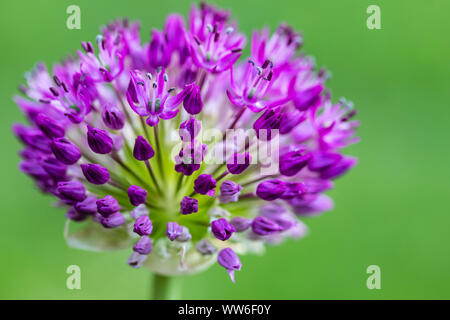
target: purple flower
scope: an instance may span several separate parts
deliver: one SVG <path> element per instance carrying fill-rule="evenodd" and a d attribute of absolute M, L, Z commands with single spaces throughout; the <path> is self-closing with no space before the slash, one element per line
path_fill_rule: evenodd
<path fill-rule="evenodd" d="M 231 159 L 227 162 L 227 168 L 230 173 L 236 175 L 240 174 L 244 171 L 249 167 L 252 160 L 251 155 L 247 152 L 243 154 L 241 153 L 234 153 L 234 154 Z"/>
<path fill-rule="evenodd" d="M 102 199 L 98 199 L 96 202 L 97 206 L 97 210 L 102 216 L 107 217 L 112 214 L 118 212 L 120 208 L 118 201 L 112 196 L 111 195 L 107 195 Z"/>
<path fill-rule="evenodd" d="M 277 180 L 268 180 L 263 182 L 262 182 L 257 186 L 256 193 L 258 197 L 262 199 L 267 201 L 271 201 L 275 200 L 279 198 L 283 195 L 287 188 L 285 183 L 283 181 Z"/>
<path fill-rule="evenodd" d="M 281 174 L 289 177 L 295 175 L 302 169 L 306 166 L 311 158 L 311 154 L 306 153 L 302 150 L 295 150 L 286 153 L 280 156 L 280 164 L 279 169 Z"/>
<path fill-rule="evenodd" d="M 125 123 L 125 116 L 123 112 L 115 106 L 107 105 L 103 108 L 102 114 L 102 118 L 105 125 L 109 128 L 113 130 L 119 130 L 123 128 Z"/>
<path fill-rule="evenodd" d="M 212 197 L 215 195 L 216 181 L 211 175 L 207 174 L 200 174 L 194 182 L 194 191 L 197 193 L 210 196 Z"/>
<path fill-rule="evenodd" d="M 108 170 L 102 166 L 98 164 L 82 164 L 81 167 L 83 174 L 88 181 L 93 184 L 100 185 L 105 184 L 110 178 L 110 176 Z"/>
<path fill-rule="evenodd" d="M 153 227 L 152 223 L 148 216 L 144 215 L 145 216 L 141 216 L 135 221 L 133 231 L 139 235 L 141 236 L 145 235 L 149 235 L 152 233 Z"/>
<path fill-rule="evenodd" d="M 180 137 L 183 142 L 192 142 L 197 136 L 201 129 L 201 122 L 196 120 L 195 118 L 189 118 L 191 119 L 185 121 L 180 125 L 179 132 Z"/>
<path fill-rule="evenodd" d="M 139 186 L 135 185 L 133 185 L 128 188 L 128 195 L 130 202 L 133 206 L 137 206 L 141 204 L 145 203 L 147 195 L 147 191 Z"/>
<path fill-rule="evenodd" d="M 66 138 L 59 138 L 52 141 L 50 146 L 53 153 L 56 159 L 67 165 L 71 165 L 76 163 L 81 157 L 81 153 L 77 146 L 72 143 Z"/>
<path fill-rule="evenodd" d="M 282 114 L 278 110 L 274 109 L 269 109 L 264 112 L 255 122 L 253 125 L 253 129 L 255 130 L 258 139 L 265 141 L 270 141 L 280 128 L 282 120 Z"/>
<path fill-rule="evenodd" d="M 52 177 L 56 180 L 62 180 L 66 177 L 67 167 L 67 166 L 56 159 L 52 157 L 43 160 L 42 163 L 42 168 Z"/>
<path fill-rule="evenodd" d="M 323 179 L 334 179 L 340 176 L 346 172 L 353 167 L 357 163 L 357 159 L 356 159 L 352 157 L 345 157 L 341 159 L 341 160 L 334 164 L 324 169 L 320 174 L 320 178 Z"/>
<path fill-rule="evenodd" d="M 69 219 L 73 221 L 79 222 L 84 220 L 87 219 L 88 215 L 78 212 L 74 207 L 70 207 L 67 211 L 65 216 Z"/>
<path fill-rule="evenodd" d="M 190 197 L 184 196 L 180 204 L 180 212 L 184 215 L 191 214 L 197 212 L 198 212 L 198 200 L 195 199 Z"/>
<path fill-rule="evenodd" d="M 234 182 L 229 180 L 223 181 L 220 187 L 220 194 L 219 199 L 221 203 L 237 202 L 239 198 L 240 191 L 242 190 L 242 187 Z"/>
<path fill-rule="evenodd" d="M 171 56 L 170 48 L 165 38 L 163 33 L 157 30 L 152 30 L 152 39 L 149 45 L 148 50 L 148 58 L 150 62 L 151 67 L 155 69 L 159 67 L 167 67 L 170 62 L 170 54 Z"/>
<path fill-rule="evenodd" d="M 42 113 L 41 113 L 39 114 L 38 114 L 35 120 L 37 125 L 47 137 L 51 139 L 55 138 L 59 138 L 63 137 L 65 133 L 65 129 L 56 121 L 52 119 L 46 115 Z"/>
<path fill-rule="evenodd" d="M 176 239 L 177 242 L 188 242 L 192 239 L 192 235 L 190 233 L 188 228 L 184 227 L 182 228 L 182 232 Z"/>
<path fill-rule="evenodd" d="M 149 236 L 142 236 L 138 241 L 133 247 L 133 251 L 134 251 L 140 254 L 147 255 L 152 252 L 152 242 Z"/>
<path fill-rule="evenodd" d="M 133 154 L 134 158 L 140 161 L 143 161 L 151 159 L 154 155 L 155 153 L 152 147 L 147 140 L 143 137 L 139 135 L 136 139 L 133 151 Z"/>
<path fill-rule="evenodd" d="M 193 83 L 186 85 L 184 88 L 185 97 L 183 101 L 183 105 L 186 111 L 187 112 L 192 115 L 195 115 L 201 112 L 203 108 L 203 102 L 200 94 L 200 90 L 198 86 L 194 83 Z"/>
<path fill-rule="evenodd" d="M 258 235 L 264 236 L 273 234 L 279 232 L 283 230 L 283 228 L 275 222 L 267 218 L 261 216 L 257 216 L 253 221 L 251 225 L 252 229 L 253 232 Z"/>
<path fill-rule="evenodd" d="M 207 147 L 206 144 L 196 144 L 194 140 L 187 145 L 182 148 L 179 153 L 175 158 L 175 171 L 182 173 L 187 176 L 191 175 L 200 168 L 202 162 L 207 151 Z"/>
<path fill-rule="evenodd" d="M 184 228 L 177 223 L 175 222 L 168 222 L 166 227 L 166 231 L 165 232 L 170 241 L 173 241 L 182 234 Z"/>
<path fill-rule="evenodd" d="M 57 190 L 58 194 L 59 197 L 63 200 L 71 201 L 76 202 L 83 201 L 86 197 L 86 190 L 83 184 L 80 182 L 76 180 L 71 180 L 73 181 L 66 181 L 58 182 L 56 190 Z"/>
<path fill-rule="evenodd" d="M 224 241 L 229 239 L 235 230 L 234 226 L 224 219 L 222 218 L 217 220 L 216 220 L 211 223 L 211 230 L 215 237 L 220 240 Z"/>
<path fill-rule="evenodd" d="M 106 217 L 102 217 L 100 221 L 102 225 L 106 228 L 114 228 L 118 227 L 122 225 L 126 222 L 125 218 L 120 212 L 116 212 Z"/>
<path fill-rule="evenodd" d="M 249 229 L 252 224 L 252 220 L 250 219 L 245 218 L 241 217 L 234 217 L 231 221 L 231 226 L 232 224 L 236 231 L 237 232 L 242 232 L 247 230 L 248 229 Z"/>
<path fill-rule="evenodd" d="M 94 128 L 88 125 L 87 139 L 89 146 L 93 152 L 100 154 L 106 154 L 111 152 L 113 148 L 113 140 L 106 131 L 100 129 Z"/>
<path fill-rule="evenodd" d="M 239 271 L 241 270 L 242 264 L 235 252 L 230 248 L 225 248 L 220 251 L 217 259 L 219 264 L 225 268 L 230 276 L 231 279 L 234 284 L 235 281 L 235 277 L 234 273 L 236 270 Z"/>
<path fill-rule="evenodd" d="M 197 243 L 196 248 L 202 255 L 210 255 L 216 252 L 216 248 L 207 240 L 205 239 L 203 239 Z"/>
<path fill-rule="evenodd" d="M 91 196 L 86 197 L 83 201 L 77 202 L 74 206 L 74 207 L 77 211 L 78 212 L 82 214 L 91 215 L 95 213 L 97 213 L 97 201 L 96 197 L 92 196 Z"/>

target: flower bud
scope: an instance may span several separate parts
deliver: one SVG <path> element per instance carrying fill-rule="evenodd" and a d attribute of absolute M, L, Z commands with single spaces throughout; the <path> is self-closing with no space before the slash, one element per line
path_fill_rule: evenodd
<path fill-rule="evenodd" d="M 85 220 L 88 216 L 79 212 L 73 207 L 73 206 L 69 208 L 65 216 L 69 219 L 77 222 Z"/>
<path fill-rule="evenodd" d="M 243 188 L 238 184 L 232 181 L 228 180 L 226 180 L 221 184 L 220 188 L 220 192 L 219 199 L 221 203 L 225 203 L 234 202 L 238 201 L 240 192 Z"/>
<path fill-rule="evenodd" d="M 142 216 L 147 215 L 149 214 L 149 210 L 147 208 L 144 204 L 140 204 L 142 205 L 139 205 L 132 210 L 131 209 L 130 216 L 134 219 L 136 219 Z"/>
<path fill-rule="evenodd" d="M 191 119 L 185 121 L 180 125 L 179 132 L 180 137 L 183 142 L 187 142 L 192 141 L 196 138 L 199 133 L 201 129 L 201 122 L 196 120 L 195 118 L 189 118 Z"/>
<path fill-rule="evenodd" d="M 118 202 L 113 196 L 109 195 L 108 195 L 103 198 L 104 199 L 100 199 L 96 200 L 97 210 L 102 216 L 107 217 L 112 214 L 119 211 L 120 207 Z"/>
<path fill-rule="evenodd" d="M 47 137 L 51 139 L 63 137 L 65 133 L 65 129 L 55 121 L 46 115 L 42 113 L 39 113 L 36 117 L 35 122 L 36 120 L 36 124 Z"/>
<path fill-rule="evenodd" d="M 210 255 L 216 252 L 216 248 L 207 240 L 205 239 L 203 239 L 197 243 L 196 249 L 203 255 Z"/>
<path fill-rule="evenodd" d="M 83 173 L 85 177 L 89 182 L 93 184 L 100 185 L 104 184 L 108 181 L 110 177 L 109 173 L 107 169 L 98 164 L 82 164 L 81 167 Z"/>
<path fill-rule="evenodd" d="M 198 211 L 198 200 L 186 196 L 185 195 L 180 204 L 180 212 L 184 215 L 190 214 L 194 213 Z"/>
<path fill-rule="evenodd" d="M 272 201 L 277 199 L 281 197 L 286 190 L 286 183 L 282 181 L 273 179 L 275 180 L 270 180 L 262 182 L 257 186 L 256 193 L 258 197 L 264 200 L 268 201 Z"/>
<path fill-rule="evenodd" d="M 127 264 L 134 268 L 140 268 L 148 257 L 147 255 L 143 255 L 136 252 L 133 252 L 127 261 Z"/>
<path fill-rule="evenodd" d="M 276 223 L 269 219 L 261 216 L 257 216 L 253 221 L 251 226 L 254 233 L 261 236 L 270 235 L 279 232 L 283 230 L 283 228 Z"/>
<path fill-rule="evenodd" d="M 337 163 L 342 159 L 342 155 L 336 153 L 328 152 L 319 152 L 321 151 L 312 153 L 312 157 L 308 163 L 308 169 L 312 171 L 321 171 Z"/>
<path fill-rule="evenodd" d="M 192 83 L 185 86 L 184 90 L 186 94 L 186 95 L 183 101 L 183 105 L 185 109 L 189 114 L 194 115 L 195 115 L 201 112 L 203 108 L 203 103 L 198 85 L 194 83 Z"/>
<path fill-rule="evenodd" d="M 119 212 L 115 212 L 107 217 L 102 217 L 100 221 L 102 225 L 106 228 L 115 228 L 125 223 L 126 221 L 124 216 Z"/>
<path fill-rule="evenodd" d="M 278 130 L 280 129 L 280 125 L 282 116 L 279 111 L 273 109 L 269 109 L 264 112 L 254 123 L 253 128 L 255 131 L 258 139 L 265 141 L 270 141 Z"/>
<path fill-rule="evenodd" d="M 334 179 L 338 177 L 346 172 L 353 167 L 357 163 L 357 159 L 356 159 L 352 157 L 344 157 L 343 159 L 329 167 L 323 170 L 320 174 L 320 178 L 323 179 Z"/>
<path fill-rule="evenodd" d="M 231 221 L 231 226 L 232 224 L 236 231 L 237 232 L 242 232 L 247 230 L 251 225 L 253 220 L 241 217 L 234 217 Z"/>
<path fill-rule="evenodd" d="M 77 211 L 82 214 L 91 215 L 97 212 L 97 199 L 93 196 L 89 196 L 81 202 L 77 202 L 74 206 Z"/>
<path fill-rule="evenodd" d="M 152 147 L 149 143 L 144 137 L 140 136 L 138 136 L 135 141 L 135 143 L 133 151 L 133 155 L 137 160 L 142 161 L 148 160 L 152 158 L 153 157 L 155 153 Z"/>
<path fill-rule="evenodd" d="M 296 151 L 291 151 L 286 153 L 280 157 L 280 162 L 279 169 L 281 174 L 287 176 L 293 176 L 306 166 L 311 158 L 311 154 L 305 154 L 301 149 Z"/>
<path fill-rule="evenodd" d="M 250 154 L 247 152 L 244 154 L 234 153 L 234 154 L 231 159 L 228 160 L 227 167 L 228 171 L 232 174 L 240 174 L 248 168 L 252 159 Z"/>
<path fill-rule="evenodd" d="M 241 270 L 242 264 L 235 252 L 230 248 L 224 248 L 219 252 L 217 260 L 218 260 L 218 263 L 226 269 L 233 283 L 235 282 L 235 278 L 234 273 L 236 270 L 239 271 Z"/>
<path fill-rule="evenodd" d="M 147 195 L 147 191 L 139 186 L 135 185 L 133 185 L 128 188 L 128 195 L 130 203 L 134 206 L 137 206 L 141 204 L 145 203 Z"/>
<path fill-rule="evenodd" d="M 291 182 L 287 182 L 286 185 L 286 189 L 285 191 L 280 198 L 283 199 L 291 199 L 295 197 L 303 194 L 306 192 L 306 188 L 304 184 L 300 182 L 298 183 Z"/>
<path fill-rule="evenodd" d="M 57 138 L 52 141 L 50 145 L 52 151 L 56 159 L 67 165 L 71 165 L 76 163 L 81 157 L 81 153 L 77 146 L 73 144 L 66 138 Z"/>
<path fill-rule="evenodd" d="M 190 233 L 188 228 L 184 227 L 183 228 L 182 232 L 175 240 L 178 242 L 187 242 L 191 240 L 192 239 L 192 235 Z"/>
<path fill-rule="evenodd" d="M 230 238 L 233 232 L 235 232 L 235 228 L 227 221 L 223 218 L 220 219 L 216 220 L 214 220 L 211 224 L 211 230 L 215 237 L 220 240 L 224 241 Z"/>
<path fill-rule="evenodd" d="M 123 128 L 125 123 L 125 117 L 124 113 L 115 106 L 106 105 L 103 109 L 102 113 L 102 117 L 103 121 L 107 127 L 113 130 L 119 130 Z"/>
<path fill-rule="evenodd" d="M 106 131 L 96 128 L 94 128 L 88 125 L 88 131 L 87 136 L 88 144 L 91 150 L 96 153 L 101 154 L 107 154 L 111 152 L 113 148 L 113 140 Z"/>
<path fill-rule="evenodd" d="M 133 247 L 133 251 L 134 251 L 140 254 L 147 255 L 152 252 L 152 243 L 150 237 L 146 236 L 142 236 L 138 241 Z"/>
<path fill-rule="evenodd" d="M 150 219 L 147 215 L 146 215 L 139 217 L 135 222 L 133 231 L 139 235 L 142 236 L 146 235 L 150 235 L 152 233 L 153 227 L 152 223 Z"/>
<path fill-rule="evenodd" d="M 214 197 L 215 193 L 216 182 L 211 175 L 207 174 L 200 174 L 194 182 L 194 191 L 200 194 L 207 195 L 213 197 Z"/>
<path fill-rule="evenodd" d="M 307 118 L 303 112 L 300 112 L 296 110 L 295 111 L 289 112 L 284 112 L 281 117 L 280 128 L 279 132 L 281 133 L 279 134 L 286 134 L 290 133 L 290 132 Z"/>
<path fill-rule="evenodd" d="M 76 202 L 83 201 L 86 197 L 86 190 L 84 186 L 80 181 L 76 180 L 71 180 L 73 181 L 66 181 L 58 182 L 57 187 L 58 196 L 63 200 L 66 200 Z"/>
<path fill-rule="evenodd" d="M 183 231 L 183 227 L 178 224 L 179 223 L 173 222 L 168 222 L 166 227 L 166 231 L 165 232 L 170 241 L 172 241 L 176 239 L 177 237 L 181 235 Z"/>
<path fill-rule="evenodd" d="M 56 159 L 52 157 L 51 157 L 42 161 L 42 166 L 45 171 L 53 178 L 57 180 L 61 180 L 65 178 L 67 170 L 67 166 Z"/>

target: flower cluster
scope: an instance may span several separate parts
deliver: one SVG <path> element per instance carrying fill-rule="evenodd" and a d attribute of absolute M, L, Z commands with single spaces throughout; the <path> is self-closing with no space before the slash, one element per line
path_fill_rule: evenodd
<path fill-rule="evenodd" d="M 354 135 L 359 122 L 352 119 L 357 111 L 345 99 L 334 104 L 325 86 L 327 72 L 317 69 L 312 59 L 300 53 L 303 37 L 287 25 L 281 25 L 271 34 L 267 29 L 253 32 L 248 58 L 240 58 L 247 41 L 227 12 L 203 3 L 198 7 L 193 5 L 187 24 L 180 15 L 169 15 L 163 30 L 153 30 L 149 43 L 141 42 L 138 24 L 119 19 L 104 27 L 94 42 L 83 42 L 77 55 L 55 65 L 51 71 L 40 63 L 26 77 L 26 83 L 14 99 L 26 117 L 28 125 L 14 124 L 13 131 L 22 144 L 20 170 L 32 177 L 41 191 L 55 195 L 66 209 L 69 221 L 82 222 L 100 237 L 111 237 L 109 243 L 132 246 L 133 251 L 127 263 L 133 267 L 146 266 L 155 272 L 165 274 L 191 273 L 205 268 L 215 261 L 224 267 L 234 282 L 234 272 L 242 267 L 238 254 L 260 250 L 265 243 L 278 243 L 288 237 L 298 238 L 305 235 L 306 228 L 299 218 L 318 214 L 331 209 L 334 203 L 324 192 L 333 187 L 333 181 L 355 165 L 357 159 L 341 154 L 340 149 L 358 140 Z M 278 140 L 278 157 L 268 159 L 278 167 L 276 174 L 262 174 L 255 145 L 262 141 L 268 142 Z M 253 130 L 257 135 L 242 145 L 224 146 L 228 131 L 236 128 Z M 205 160 L 209 153 L 221 148 L 231 155 L 222 163 L 210 163 Z M 202 133 L 211 128 L 222 131 L 221 140 L 203 144 Z M 80 235 L 68 234 L 68 238 Z"/>

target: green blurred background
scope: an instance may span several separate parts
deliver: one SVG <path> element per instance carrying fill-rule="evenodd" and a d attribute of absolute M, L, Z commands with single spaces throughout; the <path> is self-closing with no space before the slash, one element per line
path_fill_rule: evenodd
<path fill-rule="evenodd" d="M 450 299 L 450 176 L 449 172 L 450 148 L 450 62 L 450 2 L 442 0 L 416 1 L 319 0 L 311 1 L 228 0 L 215 2 L 231 9 L 242 30 L 249 35 L 252 29 L 268 25 L 273 29 L 282 20 L 305 32 L 305 51 L 315 56 L 319 66 L 325 66 L 334 74 L 329 84 L 335 97 L 345 96 L 355 102 L 362 125 L 359 131 L 362 141 L 346 151 L 360 158 L 360 163 L 351 173 L 340 179 L 331 194 L 336 204 L 335 210 L 319 217 L 306 220 L 310 228 L 310 235 L 301 241 L 290 241 L 281 246 L 269 247 L 264 256 L 243 256 L 243 270 L 237 274 L 237 283 L 233 285 L 224 271 L 218 264 L 202 274 L 181 278 L 183 299 Z M 130 252 L 106 253 L 83 252 L 68 248 L 63 239 L 64 212 L 51 206 L 53 199 L 36 191 L 31 181 L 17 170 L 19 145 L 10 132 L 11 123 L 24 119 L 11 99 L 25 72 L 39 60 L 50 64 L 79 48 L 80 40 L 93 40 L 101 25 L 119 16 L 142 20 L 143 39 L 148 40 L 150 27 L 161 28 L 167 14 L 174 11 L 187 15 L 190 5 L 188 1 L 61 1 L 2 1 L 0 7 L 0 83 L 2 155 L 0 159 L 1 180 L 0 267 L 0 299 L 146 299 L 150 291 L 151 279 L 149 271 L 130 269 L 125 262 Z M 82 290 L 66 290 L 66 267 L 72 264 L 80 265 L 82 273 Z M 66 7 L 77 3 L 81 8 L 81 30 L 67 30 L 66 25 Z M 382 30 L 368 30 L 366 9 L 372 3 L 381 7 Z M 366 268 L 373 264 L 381 266 L 381 290 L 368 290 Z"/>

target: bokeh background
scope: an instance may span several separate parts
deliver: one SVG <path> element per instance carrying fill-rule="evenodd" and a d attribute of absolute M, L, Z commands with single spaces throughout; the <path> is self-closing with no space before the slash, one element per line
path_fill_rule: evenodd
<path fill-rule="evenodd" d="M 264 257 L 242 256 L 243 268 L 237 275 L 237 284 L 232 284 L 224 270 L 217 264 L 203 274 L 180 278 L 183 299 L 450 299 L 450 128 L 450 19 L 450 2 L 442 0 L 415 1 L 319 0 L 228 0 L 215 2 L 231 9 L 241 28 L 249 35 L 252 29 L 268 25 L 273 29 L 282 20 L 305 32 L 305 52 L 315 56 L 319 66 L 325 66 L 334 74 L 329 84 L 336 98 L 343 96 L 353 100 L 359 111 L 361 143 L 348 148 L 348 152 L 360 158 L 360 164 L 349 174 L 339 180 L 336 189 L 330 192 L 336 203 L 335 211 L 306 220 L 311 232 L 304 240 L 288 242 L 281 246 L 269 247 Z M 161 28 L 167 14 L 174 11 L 187 15 L 190 5 L 189 1 L 105 1 L 48 0 L 44 1 L 2 1 L 0 7 L 0 94 L 1 108 L 0 125 L 2 150 L 0 160 L 1 179 L 0 188 L 0 299 L 146 299 L 150 291 L 151 277 L 148 271 L 130 269 L 125 262 L 130 251 L 111 253 L 91 253 L 68 248 L 63 239 L 64 212 L 51 206 L 53 199 L 36 191 L 30 180 L 17 170 L 19 144 L 10 133 L 11 123 L 24 119 L 11 99 L 26 72 L 39 60 L 50 64 L 79 48 L 80 41 L 94 39 L 101 25 L 115 18 L 125 16 L 142 21 L 143 37 L 147 42 L 151 27 Z M 66 287 L 66 267 L 72 264 L 80 265 L 82 272 L 82 289 L 69 291 Z M 66 9 L 71 3 L 81 6 L 81 30 L 67 30 L 66 25 Z M 368 30 L 366 9 L 372 3 L 381 7 L 382 30 Z M 381 290 L 368 290 L 366 268 L 373 264 L 381 266 Z"/>

